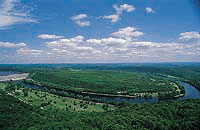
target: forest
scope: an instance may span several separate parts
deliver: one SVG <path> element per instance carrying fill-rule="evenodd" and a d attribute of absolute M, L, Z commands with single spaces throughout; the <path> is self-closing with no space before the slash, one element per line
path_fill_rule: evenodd
<path fill-rule="evenodd" d="M 68 90 L 82 92 L 90 92 L 97 93 L 121 95 L 133 95 L 137 93 L 141 93 L 170 92 L 176 92 L 177 88 L 176 89 L 176 84 L 164 77 L 148 73 L 129 72 L 113 71 L 105 71 L 73 70 L 52 70 L 54 71 L 42 72 L 37 72 L 30 74 L 30 78 L 39 83 L 43 86 L 51 87 L 52 88 Z"/>
<path fill-rule="evenodd" d="M 116 103 L 103 102 L 93 100 L 88 97 L 84 97 L 78 94 L 85 92 L 89 92 L 102 94 L 142 96 L 148 96 L 146 95 L 138 95 L 150 93 L 152 97 L 166 96 L 173 97 L 173 94 L 184 94 L 184 89 L 177 81 L 181 81 L 187 82 L 199 89 L 200 67 L 198 64 L 168 65 L 169 64 L 160 65 L 145 65 L 137 64 L 97 65 L 66 65 L 62 64 L 60 65 L 18 65 L 14 66 L 10 65 L 0 65 L 0 71 L 24 72 L 29 73 L 29 77 L 27 80 L 16 82 L 12 81 L 0 83 L 0 129 L 4 130 L 11 129 L 18 129 L 22 130 L 31 129 L 35 130 L 58 129 L 62 130 L 65 129 L 90 130 L 94 129 L 98 130 L 126 130 L 139 129 L 143 130 L 147 129 L 156 130 L 162 130 L 166 129 L 173 130 L 189 130 L 187 129 L 198 130 L 200 127 L 200 99 L 189 99 L 178 101 L 165 101 L 154 103 L 144 103 L 140 104 L 136 103 L 131 104 L 126 102 Z M 33 84 L 39 84 L 42 88 L 28 88 L 24 86 L 24 83 Z"/>
<path fill-rule="evenodd" d="M 169 129 L 173 130 L 175 129 L 186 130 L 190 129 L 197 130 L 200 128 L 200 109 L 199 111 L 200 104 L 200 100 L 191 100 L 171 102 L 151 104 L 136 104 L 117 108 L 116 110 L 109 110 L 105 112 L 73 112 L 65 110 L 55 110 L 57 109 L 49 110 L 43 110 L 37 107 L 32 106 L 24 103 L 13 97 L 5 94 L 1 92 L 0 95 L 0 120 L 1 118 L 0 127 L 2 130 L 13 129 L 45 129 L 61 129 L 59 130 L 68 129 L 75 129 L 79 130 L 86 129 L 103 129 L 116 130 L 139 129 L 154 129 L 158 130 Z"/>

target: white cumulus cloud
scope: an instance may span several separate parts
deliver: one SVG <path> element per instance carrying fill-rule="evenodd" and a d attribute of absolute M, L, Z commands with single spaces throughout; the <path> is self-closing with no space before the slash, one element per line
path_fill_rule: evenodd
<path fill-rule="evenodd" d="M 80 35 L 70 38 L 66 39 L 60 39 L 55 41 L 49 42 L 46 43 L 46 46 L 51 50 L 48 52 L 51 56 L 53 54 L 57 56 L 75 56 L 77 57 L 81 55 L 87 55 L 101 53 L 98 51 L 99 50 L 95 48 L 86 44 L 84 37 Z"/>
<path fill-rule="evenodd" d="M 85 41 L 91 45 L 96 45 L 105 46 L 103 47 L 108 46 L 117 46 L 126 45 L 124 44 L 128 43 L 128 41 L 124 39 L 119 38 L 107 37 L 109 38 L 95 39 L 89 39 Z"/>
<path fill-rule="evenodd" d="M 26 44 L 24 43 L 16 43 L 18 44 L 7 42 L 0 42 L 0 47 L 9 48 L 17 48 L 26 47 Z"/>
<path fill-rule="evenodd" d="M 200 38 L 200 33 L 193 31 L 191 32 L 185 32 L 181 33 L 179 39 L 182 40 L 186 41 L 193 40 L 199 40 Z"/>
<path fill-rule="evenodd" d="M 44 50 L 33 49 L 25 48 L 21 48 L 17 50 L 17 54 L 19 55 L 23 55 L 32 56 L 33 55 L 34 56 L 41 55 L 43 51 Z"/>
<path fill-rule="evenodd" d="M 89 16 L 86 14 L 81 14 L 77 15 L 70 18 L 77 24 L 82 27 L 85 26 L 90 26 L 91 25 L 90 21 L 86 20 L 85 19 Z"/>
<path fill-rule="evenodd" d="M 63 36 L 59 36 L 52 34 L 41 34 L 37 36 L 39 37 L 37 38 L 46 39 L 60 39 L 65 37 Z"/>
<path fill-rule="evenodd" d="M 154 13 L 155 12 L 152 8 L 148 7 L 145 8 L 147 13 Z"/>
<path fill-rule="evenodd" d="M 116 13 L 111 15 L 104 16 L 101 18 L 108 19 L 112 19 L 110 20 L 114 23 L 119 21 L 120 20 L 120 16 L 124 11 L 129 12 L 131 12 L 135 10 L 135 7 L 133 5 L 123 4 L 124 5 L 116 6 L 118 5 L 113 5 L 113 7 L 116 11 Z"/>
<path fill-rule="evenodd" d="M 22 44 L 19 44 L 20 48 L 17 48 L 17 54 L 22 57 L 25 57 L 32 60 L 30 56 L 34 58 L 41 59 L 50 61 L 54 61 L 77 62 L 114 62 L 119 61 L 123 62 L 130 61 L 128 62 L 135 61 L 177 61 L 191 59 L 191 57 L 200 57 L 200 45 L 198 41 L 187 44 L 183 41 L 175 42 L 158 42 L 154 41 L 134 40 L 136 38 L 143 35 L 143 32 L 137 34 L 136 32 L 139 32 L 139 29 L 135 27 L 124 27 L 126 28 L 121 28 L 117 31 L 112 33 L 107 37 L 95 38 L 90 38 L 86 39 L 80 35 L 74 37 L 58 39 L 45 43 L 46 48 L 40 49 L 31 49 Z M 197 35 L 192 35 L 192 37 L 190 33 L 182 33 L 183 39 L 197 39 L 200 37 Z M 10 46 L 14 46 L 11 43 Z"/>
<path fill-rule="evenodd" d="M 67 47 L 65 46 L 70 47 L 76 47 L 78 43 L 82 43 L 84 39 L 84 37 L 80 35 L 77 36 L 72 38 L 66 39 L 62 39 L 54 41 L 48 42 L 45 44 L 49 47 L 54 47 L 52 48 L 57 47 Z"/>
<path fill-rule="evenodd" d="M 110 35 L 122 38 L 129 39 L 129 40 L 135 38 L 139 37 L 143 35 L 144 35 L 144 33 L 139 31 L 138 30 L 137 28 L 133 27 L 125 27 L 127 28 L 122 28 L 117 31 L 118 32 L 114 32 Z"/>

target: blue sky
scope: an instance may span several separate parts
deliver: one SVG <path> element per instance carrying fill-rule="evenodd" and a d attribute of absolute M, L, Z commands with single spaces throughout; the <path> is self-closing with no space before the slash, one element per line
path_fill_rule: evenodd
<path fill-rule="evenodd" d="M 195 2 L 195 0 L 107 0 L 36 0 L 32 1 L 22 0 L 0 0 L 0 63 L 95 63 L 128 62 L 200 62 L 200 14 Z"/>

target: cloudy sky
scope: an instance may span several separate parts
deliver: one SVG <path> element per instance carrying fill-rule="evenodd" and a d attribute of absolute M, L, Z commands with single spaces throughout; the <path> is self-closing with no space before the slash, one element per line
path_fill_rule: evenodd
<path fill-rule="evenodd" d="M 135 62 L 200 62 L 200 13 L 196 5 L 195 0 L 0 0 L 0 64 L 7 63 L 112 63 Z"/>

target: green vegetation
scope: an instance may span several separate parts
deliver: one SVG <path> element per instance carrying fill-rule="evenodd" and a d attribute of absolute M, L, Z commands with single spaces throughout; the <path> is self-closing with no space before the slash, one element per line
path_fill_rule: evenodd
<path fill-rule="evenodd" d="M 11 96 L 1 93 L 0 96 L 0 120 L 1 118 L 0 127 L 2 130 L 13 129 L 18 129 L 22 130 L 29 129 L 36 129 L 40 130 L 47 129 L 75 129 L 79 130 L 86 129 L 107 129 L 111 130 L 143 129 L 155 129 L 159 130 L 168 129 L 175 129 L 186 130 L 190 129 L 197 130 L 200 128 L 200 113 L 199 109 L 200 105 L 200 100 L 189 100 L 183 101 L 171 102 L 152 104 L 137 104 L 125 107 L 119 108 L 115 110 L 103 112 L 83 112 L 60 110 L 44 110 L 24 103 Z"/>
<path fill-rule="evenodd" d="M 17 94 L 16 97 L 28 103 L 29 104 L 33 105 L 37 107 L 41 107 L 43 109 L 50 109 L 67 110 L 65 109 L 72 111 L 104 111 L 104 109 L 102 107 L 103 104 L 93 102 L 89 101 L 85 101 L 77 99 L 67 97 L 63 97 L 48 93 L 49 92 L 45 92 L 36 90 L 28 90 L 28 96 L 25 96 L 23 92 L 23 90 L 27 90 L 23 88 L 20 88 L 19 90 L 14 92 L 13 95 L 17 92 Z M 115 108 L 114 107 L 109 105 L 108 109 L 110 110 Z M 19 91 L 20 94 L 18 94 Z"/>
<path fill-rule="evenodd" d="M 86 96 L 86 98 L 80 94 L 84 92 L 89 92 L 97 94 L 124 95 L 142 96 L 146 98 L 157 97 L 166 98 L 178 96 L 179 94 L 184 93 L 184 88 L 177 82 L 180 80 L 188 82 L 198 88 L 200 85 L 200 65 L 196 64 L 171 65 L 167 64 L 134 64 L 116 64 L 76 65 L 68 65 L 63 64 L 59 65 L 0 65 L 0 70 L 9 70 L 30 73 L 30 77 L 34 80 L 29 79 L 24 82 L 35 84 L 39 84 L 45 87 L 42 89 L 37 89 L 24 88 L 20 82 L 0 82 L 0 130 L 16 129 L 25 130 L 29 129 L 36 130 L 34 129 L 42 130 L 51 129 L 62 130 L 73 129 L 80 130 L 84 129 L 89 130 L 93 129 L 98 130 L 128 130 L 137 129 L 144 130 L 148 129 L 157 130 L 163 130 L 167 129 L 174 130 L 189 130 L 187 129 L 198 130 L 200 127 L 200 99 L 168 102 L 161 102 L 150 104 L 135 104 L 121 103 L 113 105 L 105 103 L 98 103 Z"/>
<path fill-rule="evenodd" d="M 106 111 L 107 110 L 112 110 L 116 108 L 112 105 L 107 105 L 102 103 L 98 103 L 90 101 L 86 101 L 78 99 L 73 98 L 65 97 L 60 96 L 43 91 L 41 91 L 34 89 L 25 88 L 17 83 L 15 85 L 14 81 L 13 83 L 9 83 L 7 86 L 4 84 L 2 82 L 2 86 L 5 86 L 4 93 L 8 93 L 10 95 L 16 98 L 25 103 L 35 107 L 47 110 L 53 110 L 51 109 L 59 110 L 78 111 L 101 111 L 101 112 L 105 110 L 103 106 L 106 105 L 107 107 Z"/>
<path fill-rule="evenodd" d="M 191 84 L 200 89 L 200 64 L 198 63 L 166 63 L 154 64 L 148 63 L 150 64 L 100 64 L 82 65 L 67 65 L 70 67 L 76 69 L 80 69 L 99 70 L 117 70 L 130 72 L 149 73 L 159 75 L 161 74 L 173 76 L 168 78 L 176 77 L 178 79 L 184 80 L 189 82 Z"/>
<path fill-rule="evenodd" d="M 167 78 L 155 75 L 148 73 L 140 73 L 113 71 L 85 71 L 79 70 L 81 71 L 65 70 L 52 70 L 54 71 L 42 72 L 36 72 L 31 74 L 30 77 L 31 78 L 35 81 L 43 86 L 45 86 L 48 88 L 52 88 L 62 90 L 77 92 L 90 92 L 94 93 L 111 94 L 119 95 L 144 96 L 147 94 L 152 94 L 150 95 L 156 96 L 158 92 L 163 93 L 167 92 L 172 93 L 176 93 L 177 95 L 177 90 L 178 88 L 174 86 L 174 83 Z"/>
<path fill-rule="evenodd" d="M 145 73 L 149 73 L 158 75 L 162 74 L 171 76 L 176 77 L 179 81 L 179 79 L 188 81 L 191 84 L 200 89 L 200 64 L 198 63 L 161 63 L 155 64 L 148 63 L 146 64 L 43 64 L 15 65 L 0 65 L 0 70 L 5 71 L 15 71 L 29 73 L 33 73 L 37 71 L 40 72 L 48 72 L 54 70 L 60 70 L 58 69 L 65 70 L 92 70 L 96 71 L 98 70 L 103 71 L 108 70 L 132 72 Z"/>
<path fill-rule="evenodd" d="M 5 90 L 6 86 L 6 84 L 4 83 L 0 83 L 0 90 Z"/>

